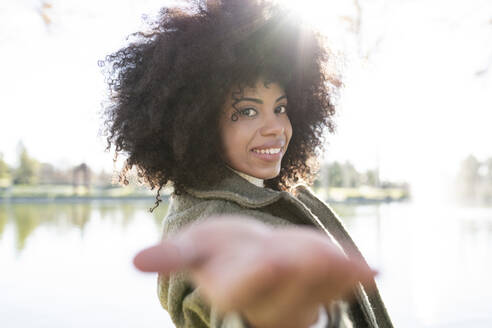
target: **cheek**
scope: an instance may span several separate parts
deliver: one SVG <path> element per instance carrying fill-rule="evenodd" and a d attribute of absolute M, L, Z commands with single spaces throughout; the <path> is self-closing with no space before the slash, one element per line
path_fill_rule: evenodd
<path fill-rule="evenodd" d="M 229 125 L 223 129 L 221 135 L 224 152 L 222 155 L 224 156 L 226 161 L 230 163 L 238 159 L 242 150 L 245 148 L 242 142 L 241 132 L 240 128 L 233 125 Z"/>
<path fill-rule="evenodd" d="M 285 129 L 287 138 L 287 142 L 289 142 L 292 136 L 293 130 L 292 126 L 289 119 L 287 119 L 287 123 Z"/>

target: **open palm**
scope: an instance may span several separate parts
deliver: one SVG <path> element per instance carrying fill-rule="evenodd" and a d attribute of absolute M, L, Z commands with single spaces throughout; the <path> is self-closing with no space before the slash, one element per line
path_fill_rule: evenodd
<path fill-rule="evenodd" d="M 319 304 L 328 304 L 333 301 L 348 296 L 359 281 L 364 282 L 373 278 L 375 272 L 362 263 L 350 259 L 325 235 L 310 228 L 292 227 L 274 229 L 252 218 L 235 216 L 212 217 L 203 222 L 189 226 L 170 238 L 137 254 L 134 260 L 136 267 L 143 271 L 170 273 L 183 270 L 189 271 L 194 282 L 198 286 L 205 297 L 221 311 L 239 311 L 253 327 L 306 327 L 315 321 Z"/>

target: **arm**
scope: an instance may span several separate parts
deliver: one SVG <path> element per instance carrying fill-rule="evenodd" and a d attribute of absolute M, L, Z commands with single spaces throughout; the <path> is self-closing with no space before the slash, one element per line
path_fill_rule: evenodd
<path fill-rule="evenodd" d="M 205 304 L 213 304 L 216 309 L 222 313 L 240 312 L 254 328 L 283 327 L 308 327 L 317 320 L 318 304 L 328 304 L 347 295 L 359 281 L 364 281 L 373 277 L 374 272 L 366 266 L 348 259 L 321 234 L 311 229 L 295 227 L 273 230 L 262 223 L 239 217 L 218 217 L 187 228 L 172 238 L 139 253 L 135 258 L 135 265 L 142 271 L 160 272 L 165 274 L 188 271 L 192 280 L 199 288 L 188 294 L 182 300 L 182 321 L 177 323 L 185 327 L 194 315 L 200 317 L 200 309 L 191 309 L 192 315 L 187 316 L 187 298 L 192 299 L 197 292 L 206 300 Z M 191 304 L 197 305 L 198 300 L 194 299 Z M 204 310 L 205 323 L 208 310 Z M 208 318 L 211 324 L 212 314 Z"/>

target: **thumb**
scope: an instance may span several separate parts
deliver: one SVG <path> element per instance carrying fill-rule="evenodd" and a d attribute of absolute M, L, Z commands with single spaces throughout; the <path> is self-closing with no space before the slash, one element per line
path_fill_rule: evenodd
<path fill-rule="evenodd" d="M 144 249 L 137 253 L 133 260 L 135 267 L 141 271 L 146 272 L 160 272 L 168 274 L 180 270 L 185 269 L 187 265 L 187 260 L 183 255 L 178 244 L 170 240 L 164 240 L 156 245 Z"/>

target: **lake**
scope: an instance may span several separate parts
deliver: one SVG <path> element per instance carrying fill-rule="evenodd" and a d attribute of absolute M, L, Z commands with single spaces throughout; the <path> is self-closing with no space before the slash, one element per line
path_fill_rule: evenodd
<path fill-rule="evenodd" d="M 156 275 L 140 273 L 132 266 L 132 258 L 141 249 L 160 240 L 161 223 L 166 211 L 165 201 L 153 214 L 147 210 L 154 204 L 152 200 L 139 201 L 98 201 L 75 203 L 0 204 L 0 327 L 5 328 L 44 327 L 174 327 L 166 312 L 157 300 Z M 403 203 L 388 203 L 376 205 L 340 205 L 334 206 L 371 265 L 379 270 L 378 285 L 396 327 L 492 327 L 492 283 L 492 208 L 464 208 L 448 205 Z"/>

